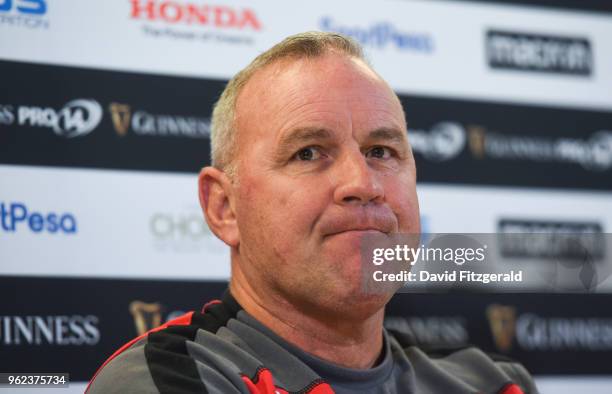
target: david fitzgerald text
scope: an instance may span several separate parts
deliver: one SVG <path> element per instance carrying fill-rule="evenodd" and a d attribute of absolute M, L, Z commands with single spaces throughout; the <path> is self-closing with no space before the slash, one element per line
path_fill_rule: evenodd
<path fill-rule="evenodd" d="M 378 282 L 445 282 L 449 283 L 458 282 L 478 282 L 486 284 L 497 282 L 523 282 L 523 270 L 516 271 L 512 270 L 504 273 L 480 273 L 468 270 L 454 271 L 445 271 L 442 273 L 432 273 L 425 271 L 421 271 L 417 273 L 411 272 L 406 269 L 396 273 L 385 273 L 381 271 L 377 271 L 373 272 L 373 279 Z"/>

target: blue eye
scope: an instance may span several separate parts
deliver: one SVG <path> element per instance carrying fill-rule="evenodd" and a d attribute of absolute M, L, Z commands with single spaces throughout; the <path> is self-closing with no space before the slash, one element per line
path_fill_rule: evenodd
<path fill-rule="evenodd" d="M 367 152 L 366 153 L 366 157 L 371 157 L 381 159 L 386 159 L 391 157 L 391 151 L 388 147 L 377 146 L 372 148 Z"/>
<path fill-rule="evenodd" d="M 310 161 L 318 159 L 321 157 L 321 153 L 319 151 L 316 147 L 305 147 L 307 148 L 300 149 L 294 156 L 295 159 L 302 161 Z"/>

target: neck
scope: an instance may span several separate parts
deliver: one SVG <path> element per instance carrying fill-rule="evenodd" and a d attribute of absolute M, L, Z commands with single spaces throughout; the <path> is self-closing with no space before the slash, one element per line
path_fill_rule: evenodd
<path fill-rule="evenodd" d="M 230 290 L 232 294 L 245 311 L 285 340 L 305 351 L 327 361 L 349 368 L 365 369 L 373 367 L 381 352 L 383 344 L 382 332 L 383 328 L 384 307 L 367 317 L 358 319 L 340 315 L 336 313 L 321 313 L 314 315 L 305 314 L 295 305 L 285 298 L 271 292 L 260 294 L 254 290 L 238 267 L 233 266 L 230 284 Z"/>

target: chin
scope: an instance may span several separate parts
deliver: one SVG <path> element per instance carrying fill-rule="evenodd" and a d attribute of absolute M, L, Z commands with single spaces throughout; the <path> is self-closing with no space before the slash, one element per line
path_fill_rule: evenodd
<path fill-rule="evenodd" d="M 333 301 L 330 299 L 335 305 L 334 309 L 340 314 L 345 315 L 349 314 L 360 318 L 366 318 L 384 308 L 393 295 L 393 293 L 373 292 L 369 292 L 364 289 L 360 281 L 352 284 L 347 284 L 334 292 Z"/>

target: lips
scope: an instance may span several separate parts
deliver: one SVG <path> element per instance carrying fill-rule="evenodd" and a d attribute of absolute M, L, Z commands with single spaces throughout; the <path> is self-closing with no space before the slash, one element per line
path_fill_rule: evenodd
<path fill-rule="evenodd" d="M 390 209 L 381 207 L 365 208 L 366 207 L 340 211 L 331 213 L 322 217 L 319 223 L 319 227 L 324 237 L 328 237 L 334 235 L 347 232 L 378 232 L 387 234 L 397 231 L 398 225 L 396 217 Z"/>

